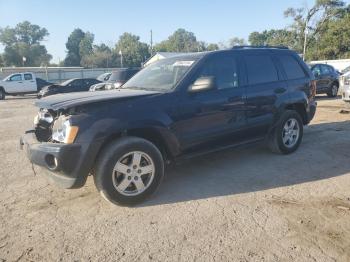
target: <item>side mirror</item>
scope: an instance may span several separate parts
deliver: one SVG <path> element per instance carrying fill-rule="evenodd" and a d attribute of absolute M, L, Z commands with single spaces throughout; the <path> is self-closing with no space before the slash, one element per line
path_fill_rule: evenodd
<path fill-rule="evenodd" d="M 320 72 L 319 71 L 315 71 L 314 74 L 315 77 L 319 77 L 320 76 Z"/>
<path fill-rule="evenodd" d="M 196 80 L 193 84 L 193 85 L 190 86 L 189 91 L 190 92 L 194 93 L 195 92 L 199 92 L 207 90 L 214 89 L 215 85 L 215 77 L 211 76 L 207 77 L 201 77 Z"/>

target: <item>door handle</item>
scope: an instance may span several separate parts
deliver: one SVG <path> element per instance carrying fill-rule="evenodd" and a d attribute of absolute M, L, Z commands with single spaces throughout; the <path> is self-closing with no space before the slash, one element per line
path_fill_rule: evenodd
<path fill-rule="evenodd" d="M 24 83 L 22 82 L 17 82 L 20 83 Z"/>
<path fill-rule="evenodd" d="M 286 90 L 285 88 L 277 88 L 273 90 L 275 91 L 274 92 L 277 94 L 281 94 L 287 91 Z"/>

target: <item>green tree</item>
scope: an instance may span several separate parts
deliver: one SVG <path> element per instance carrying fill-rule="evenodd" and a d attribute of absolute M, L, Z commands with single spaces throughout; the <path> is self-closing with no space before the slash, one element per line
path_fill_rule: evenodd
<path fill-rule="evenodd" d="M 104 44 L 100 44 L 102 45 L 94 45 L 92 53 L 88 55 L 83 57 L 81 62 L 84 66 L 89 67 L 96 67 L 103 68 L 114 67 L 118 66 L 117 59 L 117 55 L 113 53 L 111 49 L 107 46 Z"/>
<path fill-rule="evenodd" d="M 93 53 L 93 48 L 94 36 L 92 33 L 88 32 L 86 32 L 84 37 L 81 40 L 79 44 L 79 53 L 80 57 L 82 57 L 90 55 Z"/>
<path fill-rule="evenodd" d="M 39 66 L 48 64 L 52 57 L 47 51 L 45 46 L 40 44 L 49 34 L 47 30 L 37 25 L 32 24 L 27 21 L 23 22 L 18 24 L 14 28 L 6 27 L 0 29 L 0 42 L 5 46 L 4 51 L 3 58 L 3 62 L 5 66 L 21 66 L 23 63 L 23 57 L 26 57 L 25 66 Z"/>
<path fill-rule="evenodd" d="M 85 32 L 84 32 L 80 29 L 78 28 L 73 30 L 73 31 L 68 38 L 66 45 L 67 50 L 67 54 L 64 63 L 65 66 L 80 66 L 81 59 L 80 50 L 80 44 L 82 40 L 83 40 L 85 36 Z"/>
<path fill-rule="evenodd" d="M 175 31 L 168 39 L 163 41 L 156 45 L 155 45 L 154 49 L 159 52 L 161 51 L 166 52 L 196 52 L 201 51 L 202 47 L 203 47 L 200 42 L 198 42 L 194 34 L 194 33 L 187 31 L 184 29 L 180 28 Z"/>
<path fill-rule="evenodd" d="M 219 50 L 219 48 L 218 44 L 212 43 L 210 44 L 208 44 L 206 48 L 207 51 L 212 51 Z"/>
<path fill-rule="evenodd" d="M 324 31 L 321 37 L 317 38 L 317 41 L 312 42 L 312 47 L 308 53 L 308 57 L 313 60 L 334 59 L 346 59 L 350 58 L 350 12 L 349 8 L 343 13 L 342 17 L 335 19 L 331 20 L 326 26 Z"/>
<path fill-rule="evenodd" d="M 294 31 L 286 29 L 279 29 L 277 30 L 274 29 L 270 30 L 265 30 L 262 32 L 252 32 L 249 36 L 249 42 L 251 45 L 262 46 L 285 46 L 295 50 L 300 51 L 298 44 L 296 40 L 296 34 Z"/>
<path fill-rule="evenodd" d="M 345 4 L 343 1 L 337 0 L 316 0 L 314 5 L 310 8 L 305 7 L 297 8 L 288 8 L 284 13 L 285 17 L 290 17 L 293 19 L 293 23 L 290 28 L 295 32 L 296 40 L 298 44 L 297 50 L 301 52 L 305 46 L 307 48 L 323 33 L 327 26 L 328 22 L 338 16 L 341 12 Z M 307 35 L 307 38 L 304 36 Z"/>
<path fill-rule="evenodd" d="M 237 37 L 234 37 L 230 39 L 229 42 L 229 47 L 237 46 L 242 45 L 240 46 L 245 45 L 247 44 L 245 40 L 245 39 Z"/>
<path fill-rule="evenodd" d="M 139 36 L 134 35 L 130 33 L 123 33 L 125 34 L 121 35 L 115 47 L 115 54 L 119 54 L 120 50 L 122 52 L 123 60 L 123 66 L 126 67 L 137 67 L 141 66 L 142 63 L 148 59 L 150 55 L 149 50 L 149 48 L 147 44 L 141 42 Z"/>

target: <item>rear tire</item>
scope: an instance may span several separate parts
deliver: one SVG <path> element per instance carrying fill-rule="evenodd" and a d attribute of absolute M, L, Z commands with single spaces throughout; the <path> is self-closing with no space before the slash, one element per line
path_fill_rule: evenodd
<path fill-rule="evenodd" d="M 284 154 L 288 154 L 292 153 L 298 149 L 302 140 L 303 134 L 303 125 L 301 117 L 296 111 L 286 110 L 282 115 L 277 123 L 275 127 L 271 132 L 268 139 L 268 144 L 271 151 L 275 153 Z"/>
<path fill-rule="evenodd" d="M 157 190 L 164 176 L 164 163 L 162 155 L 156 146 L 150 142 L 144 139 L 136 137 L 123 137 L 113 142 L 105 148 L 98 158 L 94 176 L 94 180 L 96 188 L 105 199 L 113 204 L 129 206 L 142 202 Z"/>
<path fill-rule="evenodd" d="M 330 91 L 328 93 L 327 91 L 327 96 L 332 98 L 337 97 L 338 93 L 338 85 L 334 83 L 332 86 Z"/>
<path fill-rule="evenodd" d="M 0 89 L 0 100 L 4 100 L 6 96 L 5 92 L 1 87 Z"/>

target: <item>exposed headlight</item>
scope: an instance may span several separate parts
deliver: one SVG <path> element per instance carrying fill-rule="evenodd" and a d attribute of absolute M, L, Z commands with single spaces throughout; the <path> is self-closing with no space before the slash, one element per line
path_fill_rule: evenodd
<path fill-rule="evenodd" d="M 43 121 L 49 124 L 51 124 L 52 123 L 54 119 L 50 112 L 46 109 L 41 109 L 38 113 L 36 117 L 35 115 L 34 121 L 34 125 L 36 125 L 41 121 Z"/>
<path fill-rule="evenodd" d="M 121 87 L 122 85 L 122 83 L 121 82 L 117 82 L 113 84 L 113 87 L 116 89 Z"/>
<path fill-rule="evenodd" d="M 71 126 L 70 121 L 66 116 L 60 116 L 54 123 L 52 130 L 52 138 L 54 141 L 69 144 L 73 143 L 75 139 L 79 129 L 77 126 Z"/>
<path fill-rule="evenodd" d="M 349 76 L 345 76 L 344 79 L 344 84 L 346 85 L 350 85 L 350 74 Z"/>

